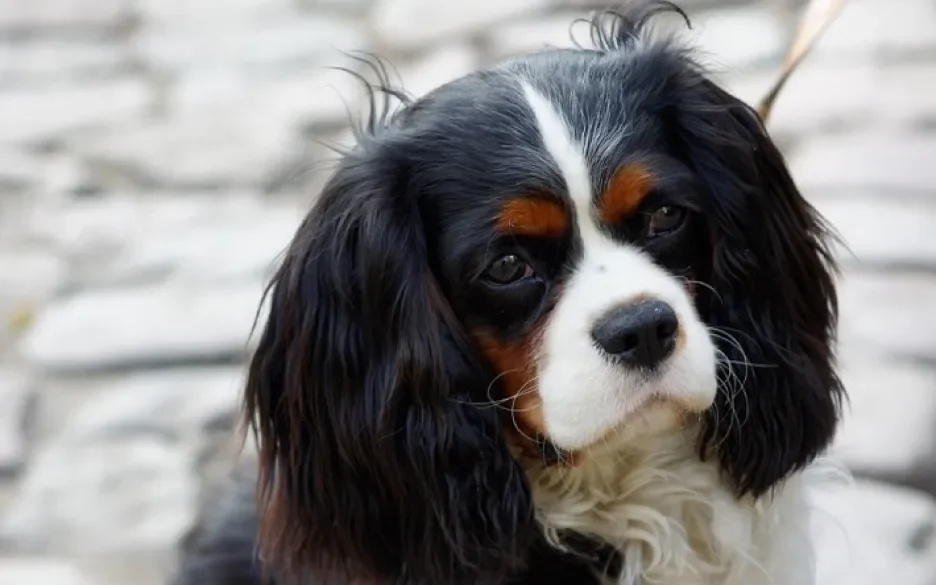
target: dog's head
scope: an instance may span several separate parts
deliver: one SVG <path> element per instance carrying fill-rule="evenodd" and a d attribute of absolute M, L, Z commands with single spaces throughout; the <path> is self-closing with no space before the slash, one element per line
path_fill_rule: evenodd
<path fill-rule="evenodd" d="M 836 304 L 823 224 L 797 189 L 776 147 L 752 109 L 708 80 L 686 51 L 667 41 L 651 41 L 643 27 L 649 14 L 669 7 L 660 3 L 632 12 L 601 17 L 593 25 L 595 49 L 553 50 L 522 57 L 449 83 L 385 119 L 375 115 L 307 215 L 272 283 L 270 313 L 250 368 L 245 405 L 261 439 L 262 481 L 261 546 L 271 562 L 326 568 L 343 574 L 436 583 L 491 582 L 520 565 L 536 532 L 528 484 L 516 451 L 546 443 L 587 466 L 590 448 L 611 434 L 633 436 L 675 429 L 686 416 L 700 417 L 699 458 L 713 458 L 736 493 L 760 495 L 818 455 L 834 434 L 840 386 L 831 360 Z"/>

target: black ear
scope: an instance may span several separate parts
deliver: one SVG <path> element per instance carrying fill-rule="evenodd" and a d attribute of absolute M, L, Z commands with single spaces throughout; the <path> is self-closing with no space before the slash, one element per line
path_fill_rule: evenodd
<path fill-rule="evenodd" d="M 699 289 L 699 308 L 718 341 L 720 390 L 714 407 L 708 414 L 702 441 L 703 453 L 714 451 L 739 493 L 761 494 L 811 461 L 829 445 L 836 429 L 843 392 L 834 364 L 834 343 L 838 304 L 834 284 L 834 264 L 827 246 L 829 233 L 817 211 L 800 195 L 781 154 L 752 108 L 709 82 L 704 82 L 691 94 L 698 97 L 681 115 L 682 144 L 708 192 L 706 215 L 711 221 L 711 263 L 703 277 L 714 291 Z"/>
<path fill-rule="evenodd" d="M 348 154 L 298 231 L 271 285 L 270 313 L 250 366 L 246 394 L 246 414 L 253 423 L 260 440 L 260 549 L 267 564 L 294 574 L 311 571 L 337 584 L 369 579 L 391 583 L 494 583 L 519 564 L 533 529 L 532 506 L 524 475 L 502 441 L 495 409 L 479 408 L 491 379 L 479 365 L 430 270 L 417 198 L 407 191 L 406 143 L 372 138 L 359 151 Z"/>

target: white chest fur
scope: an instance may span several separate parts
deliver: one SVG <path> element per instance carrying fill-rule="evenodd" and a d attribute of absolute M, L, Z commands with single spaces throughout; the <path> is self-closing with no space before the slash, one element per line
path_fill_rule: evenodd
<path fill-rule="evenodd" d="M 839 472 L 832 464 L 817 463 L 792 477 L 767 497 L 737 499 L 721 479 L 715 463 L 700 461 L 693 447 L 694 429 L 685 429 L 638 442 L 628 441 L 625 447 L 606 446 L 576 467 L 530 465 L 528 469 L 540 522 L 548 538 L 559 547 L 558 531 L 569 529 L 596 537 L 618 548 L 624 554 L 624 571 L 618 576 L 606 578 L 609 585 L 810 585 L 815 583 L 814 551 L 810 536 L 811 492 Z"/>

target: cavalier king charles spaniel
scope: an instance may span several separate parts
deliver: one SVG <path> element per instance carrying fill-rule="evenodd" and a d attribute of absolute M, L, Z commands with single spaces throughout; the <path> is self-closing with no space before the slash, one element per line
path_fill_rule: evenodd
<path fill-rule="evenodd" d="M 188 542 L 178 582 L 187 584 L 422 585 L 804 585 L 814 582 L 813 547 L 809 542 L 810 492 L 826 474 L 824 451 L 835 434 L 843 392 L 832 357 L 837 306 L 828 228 L 798 190 L 777 147 L 753 109 L 711 81 L 690 51 L 647 27 L 652 15 L 680 10 L 667 2 L 646 2 L 591 20 L 592 48 L 545 49 L 457 79 L 414 101 L 382 85 L 403 104 L 389 113 L 378 102 L 295 235 L 268 291 L 269 311 L 248 374 L 244 408 L 259 440 L 257 482 L 240 480 L 237 494 Z"/>

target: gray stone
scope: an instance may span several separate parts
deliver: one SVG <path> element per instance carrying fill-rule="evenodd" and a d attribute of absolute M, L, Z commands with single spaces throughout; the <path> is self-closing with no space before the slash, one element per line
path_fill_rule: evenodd
<path fill-rule="evenodd" d="M 206 215 L 206 201 L 183 192 L 175 197 L 165 197 L 157 193 L 151 198 L 136 197 L 123 192 L 113 195 L 89 198 L 72 198 L 53 204 L 45 204 L 32 209 L 21 222 L 21 229 L 34 239 L 47 242 L 56 249 L 61 250 L 77 273 L 73 275 L 81 279 L 82 264 L 89 264 L 95 268 L 101 263 L 111 261 L 129 243 L 138 238 L 154 237 L 152 233 L 172 227 L 177 222 L 184 222 L 196 213 L 193 208 Z"/>
<path fill-rule="evenodd" d="M 4 213 L 4 207 L 12 201 L 18 201 L 17 211 L 28 211 L 42 208 L 43 213 L 48 211 L 48 205 L 75 195 L 79 196 L 95 193 L 97 188 L 87 167 L 68 152 L 56 149 L 50 152 L 11 148 L 0 145 L 0 195 L 18 195 L 19 197 L 0 197 L 0 224 L 9 219 Z M 4 232 L 0 226 L 0 240 L 10 240 Z"/>
<path fill-rule="evenodd" d="M 46 160 L 40 191 L 51 198 L 69 199 L 77 195 L 99 194 L 102 188 L 97 178 L 85 162 L 79 159 L 72 153 L 65 151 L 60 151 L 49 156 Z M 40 203 L 46 212 L 48 206 Z"/>
<path fill-rule="evenodd" d="M 898 11 L 894 9 L 894 4 L 889 0 L 852 0 L 845 5 L 838 17 L 814 49 L 814 55 L 821 58 L 834 57 L 862 60 L 888 55 L 898 55 L 907 53 L 932 52 L 936 47 L 936 37 L 933 32 L 936 28 L 936 6 L 931 0 L 902 0 Z"/>
<path fill-rule="evenodd" d="M 10 149 L 0 149 L 0 194 L 6 193 L 27 191 L 41 183 L 43 166 L 38 157 L 26 153 L 22 151 Z"/>
<path fill-rule="evenodd" d="M 241 367 L 219 367 L 215 368 L 185 368 L 135 374 L 117 379 L 103 385 L 93 398 L 73 414 L 62 435 L 76 440 L 125 436 L 129 434 L 151 431 L 181 439 L 195 437 L 207 430 L 229 427 L 236 414 L 243 384 L 244 372 Z"/>
<path fill-rule="evenodd" d="M 17 222 L 22 237 L 46 242 L 67 259 L 71 286 L 137 286 L 173 278 L 192 284 L 218 285 L 222 282 L 268 277 L 275 260 L 288 244 L 307 206 L 300 198 L 264 199 L 252 192 L 179 192 L 137 194 L 122 192 L 87 198 L 70 198 L 57 204 L 45 203 Z"/>
<path fill-rule="evenodd" d="M 85 371 L 153 364 L 239 359 L 248 351 L 248 338 L 262 295 L 262 281 L 224 283 L 215 285 L 175 283 L 120 289 L 91 290 L 58 300 L 44 308 L 22 341 L 21 352 L 32 364 L 58 371 L 71 370 Z"/>
<path fill-rule="evenodd" d="M 793 175 L 802 187 L 819 192 L 824 188 L 876 189 L 906 192 L 936 193 L 936 134 L 881 132 L 868 132 L 841 136 L 819 137 L 809 140 L 791 154 L 789 161 Z"/>
<path fill-rule="evenodd" d="M 297 0 L 298 5 L 302 8 L 309 11 L 319 11 L 323 10 L 330 11 L 340 11 L 344 13 L 357 14 L 363 14 L 371 7 L 375 0 Z"/>
<path fill-rule="evenodd" d="M 131 66 L 130 56 L 121 44 L 107 41 L 89 42 L 44 40 L 19 43 L 0 44 L 0 86 L 11 86 L 15 84 L 36 84 L 40 83 L 59 84 L 80 79 L 98 79 L 129 70 Z"/>
<path fill-rule="evenodd" d="M 165 550 L 174 545 L 190 526 L 196 514 L 198 484 L 193 472 L 195 461 L 188 449 L 153 436 L 136 435 L 123 437 L 119 440 L 76 440 L 72 435 L 55 440 L 39 451 L 29 465 L 9 508 L 0 520 L 0 536 L 10 548 L 23 552 L 54 551 L 66 554 L 122 554 L 140 551 Z"/>
<path fill-rule="evenodd" d="M 769 61 L 778 61 L 786 46 L 786 32 L 781 23 L 760 7 L 752 6 L 699 12 L 692 14 L 693 28 L 687 32 L 682 21 L 677 19 L 661 20 L 658 24 L 676 33 L 682 40 L 698 50 L 705 62 L 716 69 L 726 69 L 732 72 Z M 589 15 L 584 12 L 561 12 L 530 18 L 508 20 L 494 28 L 487 37 L 492 56 L 499 58 L 538 50 L 548 47 L 574 47 L 573 38 L 579 45 L 591 46 L 587 25 L 581 22 L 573 24 L 576 19 Z"/>
<path fill-rule="evenodd" d="M 760 6 L 749 6 L 703 12 L 693 15 L 693 29 L 684 35 L 691 44 L 699 50 L 706 63 L 723 68 L 735 69 L 771 61 L 778 61 L 786 48 L 787 34 L 781 22 Z"/>
<path fill-rule="evenodd" d="M 302 218 L 301 213 L 293 206 L 258 205 L 253 209 L 220 209 L 198 221 L 191 221 L 148 233 L 144 237 L 136 236 L 128 246 L 98 271 L 98 281 L 108 283 L 142 282 L 149 278 L 166 276 L 190 282 L 219 283 L 223 281 L 238 281 L 268 278 L 272 274 L 275 259 L 285 251 Z"/>
<path fill-rule="evenodd" d="M 356 23 L 346 18 L 321 14 L 310 15 L 286 14 L 252 18 L 217 18 L 213 15 L 202 20 L 184 20 L 172 25 L 155 24 L 142 30 L 135 44 L 142 57 L 157 68 L 173 76 L 201 71 L 224 70 L 240 72 L 262 72 L 269 74 L 278 71 L 298 70 L 305 71 L 335 58 L 338 50 L 363 50 L 368 48 L 365 38 Z"/>
<path fill-rule="evenodd" d="M 291 0 L 200 0 L 196 3 L 189 0 L 137 0 L 139 16 L 143 22 L 170 25 L 184 25 L 196 22 L 209 26 L 217 20 L 264 18 L 272 14 L 279 15 L 288 12 L 292 4 Z"/>
<path fill-rule="evenodd" d="M 433 50 L 431 55 L 411 64 L 407 68 L 400 71 L 404 89 L 416 96 L 423 95 L 445 83 L 472 72 L 480 66 L 480 61 L 476 51 L 469 44 L 453 44 L 439 47 Z"/>
<path fill-rule="evenodd" d="M 243 186 L 261 187 L 268 178 L 298 150 L 298 143 L 287 121 L 263 111 L 230 110 L 216 107 L 193 110 L 166 120 L 126 126 L 105 134 L 76 141 L 74 146 L 79 155 L 92 166 L 115 177 L 117 181 L 149 188 L 169 187 L 180 188 L 213 188 Z"/>
<path fill-rule="evenodd" d="M 25 373 L 8 367 L 0 367 L 0 403 L 3 407 L 0 411 L 0 475 L 16 472 L 25 461 L 27 454 L 27 431 L 29 412 L 32 406 L 34 398 L 34 388 Z"/>
<path fill-rule="evenodd" d="M 76 0 L 65 2 L 54 0 L 34 0 L 27 2 L 16 0 L 0 0 L 0 34 L 9 35 L 26 35 L 53 31 L 113 31 L 127 24 L 130 17 L 133 3 L 129 0 Z"/>
<path fill-rule="evenodd" d="M 345 123 L 362 94 L 362 84 L 349 73 L 330 69 L 315 69 L 273 76 L 250 75 L 242 70 L 218 68 L 207 70 L 197 70 L 178 77 L 168 98 L 170 106 L 175 112 L 216 106 L 222 102 L 229 108 L 250 111 L 266 112 L 290 123 L 308 125 L 340 125 Z M 333 64 L 347 66 L 353 70 L 357 64 L 336 58 Z"/>
<path fill-rule="evenodd" d="M 852 486 L 826 490 L 817 495 L 815 500 L 818 511 L 812 518 L 813 535 L 817 543 L 817 585 L 875 585 L 885 582 L 899 583 L 903 585 L 932 585 L 932 579 L 936 572 L 936 539 L 924 537 L 936 528 L 936 504 L 930 496 L 921 492 L 873 482 L 860 481 Z"/>
<path fill-rule="evenodd" d="M 19 249 L 7 248 L 0 251 L 0 264 L 3 268 L 0 272 L 0 339 L 19 334 L 32 318 L 35 312 L 56 293 L 65 282 L 68 268 L 58 256 L 45 250 L 35 249 Z"/>
<path fill-rule="evenodd" d="M 884 131 L 902 127 L 910 128 L 936 119 L 936 102 L 931 97 L 936 90 L 936 64 L 924 62 L 888 64 L 870 60 L 851 63 L 839 63 L 826 60 L 807 58 L 792 76 L 775 103 L 770 120 L 770 128 L 773 132 L 796 137 L 812 136 L 847 129 L 859 129 L 863 131 Z M 750 103 L 759 101 L 778 74 L 779 68 L 765 73 L 747 72 L 724 74 L 719 76 L 732 91 Z"/>
<path fill-rule="evenodd" d="M 150 104 L 149 90 L 143 80 L 125 79 L 71 87 L 54 87 L 42 89 L 20 89 L 0 92 L 0 127 L 4 128 L 0 136 L 0 143 L 39 143 L 58 138 L 65 133 L 81 129 L 100 128 L 143 117 Z"/>
<path fill-rule="evenodd" d="M 71 263 L 94 263 L 94 275 L 106 272 L 126 258 L 122 253 L 170 234 L 184 233 L 197 229 L 199 225 L 216 225 L 227 220 L 242 223 L 244 218 L 275 214 L 286 206 L 267 204 L 254 192 L 224 190 L 219 192 L 193 192 L 189 191 L 136 193 L 120 192 L 89 198 L 69 198 L 54 202 L 47 202 L 33 210 L 21 223 L 23 229 L 32 239 L 47 242 L 67 256 Z M 201 250 L 189 250 L 197 255 Z M 168 249 L 175 249 L 167 243 Z"/>
<path fill-rule="evenodd" d="M 80 567 L 94 585 L 167 585 L 172 583 L 172 579 L 176 556 L 175 551 L 147 551 L 138 553 L 128 553 L 119 555 L 108 555 L 78 556 Z"/>
<path fill-rule="evenodd" d="M 839 288 L 841 310 L 840 331 L 842 343 L 863 350 L 932 361 L 936 355 L 936 275 L 907 272 L 868 273 L 857 271 L 846 271 Z"/>
<path fill-rule="evenodd" d="M 936 471 L 936 373 L 930 368 L 917 365 L 886 360 L 864 351 L 852 351 L 845 347 L 840 359 L 842 380 L 849 395 L 849 401 L 842 425 L 835 440 L 834 451 L 851 469 L 865 474 L 896 479 L 910 479 Z"/>
<path fill-rule="evenodd" d="M 391 48 L 402 50 L 414 50 L 441 41 L 454 41 L 483 32 L 490 27 L 512 19 L 531 10 L 548 5 L 551 0 L 477 0 L 473 2 L 440 2 L 433 0 L 378 0 L 370 15 L 370 25 L 380 40 Z"/>
<path fill-rule="evenodd" d="M 581 16 L 580 14 L 561 13 L 554 15 L 547 15 L 531 19 L 520 19 L 499 24 L 485 37 L 489 56 L 498 59 L 537 51 L 550 47 L 560 47 L 565 48 L 574 47 L 573 39 L 584 46 L 589 46 L 587 25 L 581 24 L 573 25 L 573 21 Z"/>
<path fill-rule="evenodd" d="M 31 204 L 32 194 L 19 192 L 0 193 L 0 249 L 6 249 L 10 247 L 18 247 L 22 245 L 24 232 L 22 224 L 24 216 L 28 213 L 28 209 Z"/>
<path fill-rule="evenodd" d="M 93 585 L 91 581 L 74 562 L 66 559 L 42 557 L 19 557 L 9 558 L 0 558 L 0 583 L 5 585 L 24 584 L 63 585 Z"/>
<path fill-rule="evenodd" d="M 895 193 L 884 190 L 879 192 L 841 191 L 835 196 L 826 196 L 827 190 L 813 197 L 816 207 L 830 222 L 842 238 L 847 249 L 840 249 L 838 255 L 844 264 L 855 262 L 884 266 L 903 265 L 936 268 L 936 240 L 933 236 L 933 229 L 936 224 L 936 185 L 932 201 L 925 201 L 918 197 L 908 197 L 898 198 Z"/>

